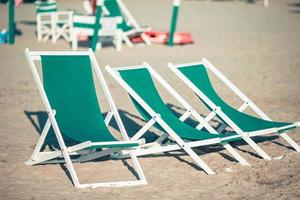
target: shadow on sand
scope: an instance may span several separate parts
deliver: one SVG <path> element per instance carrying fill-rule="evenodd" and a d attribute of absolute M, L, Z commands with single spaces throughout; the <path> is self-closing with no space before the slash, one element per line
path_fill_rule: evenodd
<path fill-rule="evenodd" d="M 144 121 L 143 119 L 133 114 L 123 110 L 119 110 L 120 116 L 124 124 L 129 136 L 132 137 L 142 126 L 134 121 L 132 118 L 136 119 L 139 121 Z M 23 111 L 36 130 L 40 135 L 42 132 L 42 130 L 47 120 L 47 113 L 44 111 Z M 219 151 L 225 150 L 221 145 L 208 145 L 210 146 L 199 147 L 194 149 L 198 155 L 202 155 L 208 153 L 219 153 L 223 157 L 231 162 L 237 162 L 232 156 Z M 181 157 L 181 156 L 186 154 L 181 151 L 177 151 L 177 153 L 168 153 L 152 155 L 142 156 L 145 157 L 160 157 L 164 156 L 169 157 L 173 157 L 182 162 L 186 163 L 195 168 L 202 171 L 200 168 L 193 163 L 186 160 Z M 42 149 L 45 149 L 48 145 L 48 148 L 52 150 L 59 149 L 59 146 L 55 137 L 53 130 L 51 129 L 46 139 Z M 266 136 L 254 137 L 253 140 L 257 143 L 261 143 L 266 141 L 270 141 L 275 144 L 291 149 L 291 148 L 274 140 L 278 138 L 278 136 L 271 135 L 273 136 Z M 253 156 L 260 158 L 256 153 L 245 150 L 240 147 L 247 145 L 243 140 L 239 140 L 231 143 L 232 146 L 240 151 L 248 153 Z M 157 136 L 154 132 L 148 131 L 144 136 L 147 142 L 151 142 L 155 140 Z M 175 115 L 179 116 L 182 114 L 174 109 L 183 111 L 183 108 L 176 106 L 172 104 L 167 104 L 169 108 L 173 111 Z M 68 146 L 76 144 L 76 141 L 73 140 L 64 136 L 63 135 L 66 145 Z M 128 164 L 126 160 L 122 160 L 123 164 L 137 177 L 136 173 L 132 167 Z M 193 127 L 195 127 L 198 123 L 192 119 L 185 120 L 185 122 Z M 113 119 L 109 125 L 114 129 L 119 130 L 116 123 Z M 108 157 L 103 158 L 94 160 L 96 162 L 112 159 Z M 64 164 L 60 164 L 61 167 L 69 177 L 68 172 Z M 105 115 L 108 113 L 104 113 L 104 117 Z"/>
<path fill-rule="evenodd" d="M 287 6 L 289 7 L 289 11 L 292 13 L 296 13 L 300 14 L 300 3 L 288 3 Z"/>

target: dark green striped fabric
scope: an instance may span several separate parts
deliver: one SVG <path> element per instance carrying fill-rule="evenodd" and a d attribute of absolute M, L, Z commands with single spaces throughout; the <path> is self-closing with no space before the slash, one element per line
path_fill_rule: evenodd
<path fill-rule="evenodd" d="M 228 136 L 237 135 L 233 133 L 216 135 L 203 130 L 198 130 L 180 121 L 176 116 L 167 106 L 163 101 L 160 96 L 156 88 L 151 76 L 149 72 L 145 67 L 141 69 L 121 70 L 119 72 L 124 81 L 147 103 L 155 112 L 160 114 L 162 118 L 181 138 L 191 140 L 203 140 L 215 138 L 223 138 Z M 132 98 L 134 104 L 145 120 L 151 119 L 151 116 Z M 241 138 L 236 138 L 228 141 L 227 142 L 235 140 L 239 140 Z"/>
<path fill-rule="evenodd" d="M 108 130 L 103 118 L 97 99 L 89 56 L 63 56 L 41 56 L 43 80 L 44 87 L 48 98 L 52 108 L 56 110 L 56 115 L 55 117 L 62 134 L 70 138 L 79 142 L 91 141 L 95 142 L 118 141 Z M 121 147 L 135 146 L 138 144 L 132 144 L 118 145 Z"/>
<path fill-rule="evenodd" d="M 264 120 L 247 114 L 239 111 L 224 101 L 219 97 L 212 84 L 210 80 L 205 66 L 201 65 L 193 65 L 195 66 L 184 67 L 178 68 L 180 72 L 184 74 L 191 82 L 211 100 L 216 106 L 220 106 L 222 111 L 235 123 L 244 131 L 247 132 L 266 129 L 271 128 L 286 126 L 292 123 L 281 122 L 277 122 Z M 204 104 L 210 109 L 208 105 Z M 220 116 L 218 117 L 222 120 Z"/>
<path fill-rule="evenodd" d="M 56 1 L 50 1 L 46 2 L 37 2 L 36 5 L 36 12 L 39 13 L 52 12 L 56 12 L 57 10 L 57 5 Z"/>
<path fill-rule="evenodd" d="M 46 13 L 53 12 L 57 12 L 57 8 L 49 9 L 38 9 L 40 8 L 36 9 L 36 12 L 39 13 Z"/>

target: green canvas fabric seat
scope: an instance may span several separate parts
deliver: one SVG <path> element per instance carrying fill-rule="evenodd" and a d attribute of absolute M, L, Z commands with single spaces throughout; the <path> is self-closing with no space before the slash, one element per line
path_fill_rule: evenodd
<path fill-rule="evenodd" d="M 196 154 L 192 148 L 196 147 L 219 144 L 223 146 L 241 165 L 246 166 L 250 165 L 228 142 L 243 139 L 247 141 L 248 137 L 241 134 L 232 133 L 220 134 L 210 125 L 196 112 L 193 109 L 157 72 L 146 63 L 142 63 L 144 64 L 132 67 L 122 67 L 112 68 L 106 65 L 106 69 L 115 79 L 128 93 L 134 105 L 147 123 L 131 138 L 134 139 L 141 139 L 152 126 L 159 130 L 158 137 L 154 142 L 149 142 L 141 146 L 137 151 L 136 149 L 138 155 L 149 155 L 155 153 L 159 153 L 173 151 L 182 149 L 194 160 L 196 164 L 209 174 L 214 174 L 214 171 Z M 179 117 L 174 114 L 163 101 L 157 90 L 153 79 L 157 80 L 187 111 Z M 191 114 L 199 123 L 195 128 L 189 125 L 184 122 Z"/>
<path fill-rule="evenodd" d="M 29 160 L 24 163 L 27 165 L 45 164 L 50 163 L 66 163 L 67 169 L 74 186 L 79 189 L 103 187 L 117 187 L 143 185 L 147 184 L 144 174 L 137 158 L 133 150 L 139 147 L 142 142 L 141 140 L 129 141 L 127 133 L 103 76 L 92 50 L 85 52 L 63 51 L 56 52 L 30 51 L 26 48 L 25 53 L 39 91 L 41 95 L 48 117 L 36 146 Z M 79 180 L 72 162 L 85 162 L 118 153 L 125 149 L 129 152 L 128 158 L 132 158 L 132 165 L 136 173 L 138 180 L 122 181 L 112 181 L 82 184 Z M 94 74 L 97 79 L 104 94 L 104 98 L 108 101 L 109 111 L 104 119 L 100 108 L 94 83 Z M 43 149 L 47 136 L 53 131 L 59 146 L 55 148 Z M 119 140 L 109 132 L 108 126 L 113 117 L 122 136 L 123 141 Z M 42 80 L 36 66 L 36 62 L 40 62 Z M 72 140 L 72 143 L 68 143 L 67 140 Z"/>
<path fill-rule="evenodd" d="M 198 62 L 179 64 L 175 65 L 171 63 L 167 64 L 171 70 L 192 90 L 211 112 L 209 115 L 218 117 L 223 123 L 220 127 L 219 131 L 223 131 L 228 126 L 238 133 L 241 132 L 247 132 L 250 137 L 259 136 L 276 133 L 292 146 L 296 151 L 300 152 L 300 147 L 286 132 L 292 129 L 294 129 L 300 126 L 300 122 L 281 122 L 273 121 L 253 102 L 227 78 L 212 64 L 205 58 Z M 214 74 L 232 91 L 243 101 L 243 104 L 237 109 L 224 101 L 216 92 L 209 78 L 208 71 L 209 70 Z M 259 117 L 250 115 L 244 112 L 246 108 L 252 109 Z M 257 149 L 260 155 L 266 159 L 271 159 L 271 157 L 261 150 Z M 258 147 L 252 147 L 255 149 Z"/>
<path fill-rule="evenodd" d="M 186 124 L 179 120 L 176 116 L 167 106 L 163 101 L 160 96 L 156 88 L 149 72 L 145 67 L 141 69 L 121 70 L 119 72 L 122 77 L 130 87 L 134 89 L 134 91 L 138 93 L 139 96 L 143 98 L 150 107 L 156 112 L 160 114 L 162 119 L 178 134 L 181 138 L 189 140 L 203 140 L 215 138 L 224 138 L 226 142 L 228 142 L 241 139 L 238 137 L 226 140 L 225 138 L 230 136 L 237 135 L 235 133 L 221 134 L 212 134 L 206 131 L 202 130 L 198 130 Z M 133 101 L 137 109 L 142 115 L 147 122 L 151 118 L 149 114 L 135 101 Z M 161 129 L 158 124 L 157 128 Z"/>
<path fill-rule="evenodd" d="M 201 91 L 216 105 L 220 107 L 223 112 L 228 116 L 229 116 L 232 121 L 240 127 L 243 131 L 248 132 L 266 129 L 274 128 L 278 128 L 286 126 L 290 126 L 288 129 L 296 128 L 296 123 L 293 127 L 288 125 L 293 125 L 293 123 L 270 121 L 255 117 L 243 112 L 239 111 L 227 103 L 220 97 L 219 97 L 212 84 L 210 80 L 205 66 L 200 64 L 201 65 L 197 65 L 186 67 L 181 67 L 177 69 L 185 76 Z M 218 115 L 219 119 L 221 119 L 225 123 L 223 119 Z M 206 106 L 207 104 L 203 101 Z M 198 96 L 200 100 L 202 99 Z M 210 107 L 207 108 L 211 109 Z"/>
<path fill-rule="evenodd" d="M 52 108 L 56 111 L 56 119 L 60 128 L 62 133 L 70 138 L 80 142 L 90 141 L 93 142 L 97 142 L 118 141 L 109 131 L 104 121 L 98 102 L 95 90 L 89 56 L 56 56 L 46 55 L 41 57 L 44 87 Z M 126 147 L 137 146 L 138 142 L 133 142 L 130 144 L 115 144 L 110 147 Z"/>

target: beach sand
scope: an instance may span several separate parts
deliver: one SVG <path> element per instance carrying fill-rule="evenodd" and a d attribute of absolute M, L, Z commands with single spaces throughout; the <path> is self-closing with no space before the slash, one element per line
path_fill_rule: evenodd
<path fill-rule="evenodd" d="M 25 47 L 34 50 L 70 50 L 70 45 L 63 40 L 54 45 L 49 41 L 38 44 L 35 32 L 35 16 L 33 4 L 26 4 L 16 10 L 17 27 L 22 31 L 22 35 L 16 37 L 16 42 L 14 46 L 0 45 L 0 195 L 0 199 L 154 199 L 300 199 L 300 154 L 291 149 L 287 143 L 275 135 L 257 138 L 255 141 L 273 158 L 283 155 L 282 159 L 267 161 L 262 159 L 247 145 L 241 142 L 232 144 L 240 154 L 251 163 L 253 167 L 242 167 L 220 146 L 198 148 L 197 151 L 201 157 L 218 174 L 209 176 L 196 166 L 188 156 L 182 153 L 147 156 L 139 158 L 149 185 L 129 188 L 100 188 L 89 190 L 76 190 L 67 175 L 65 165 L 49 165 L 25 166 L 24 163 L 30 156 L 38 139 L 40 126 L 35 127 L 30 119 L 32 117 L 34 124 L 38 123 L 37 116 L 45 116 L 44 108 L 24 53 Z M 177 30 L 192 33 L 195 43 L 191 45 L 170 47 L 156 44 L 149 47 L 140 45 L 130 48 L 124 46 L 122 51 L 118 52 L 112 47 L 103 48 L 95 53 L 128 132 L 133 133 L 143 125 L 143 121 L 131 103 L 127 94 L 110 76 L 104 69 L 104 65 L 119 66 L 136 65 L 146 61 L 155 69 L 200 112 L 205 115 L 209 113 L 199 102 L 195 96 L 167 67 L 168 62 L 180 63 L 199 61 L 204 56 L 215 65 L 273 119 L 279 121 L 300 121 L 299 91 L 300 81 L 300 7 L 300 0 L 270 0 L 270 7 L 265 8 L 260 1 L 255 4 L 249 4 L 242 1 L 201 1 L 191 0 L 182 2 Z M 172 0 L 123 0 L 140 24 L 149 26 L 156 30 L 168 31 L 170 21 Z M 106 160 L 75 165 L 82 183 L 106 180 L 131 180 L 135 178 L 130 171 L 130 167 L 118 160 Z M 242 102 L 215 78 L 211 78 L 221 96 L 233 105 L 239 106 Z M 158 85 L 159 90 L 165 101 L 179 109 L 175 111 L 183 112 L 182 107 L 168 92 Z M 81 9 L 81 0 L 66 0 L 59 3 L 60 8 Z M 0 28 L 7 27 L 7 13 L 6 6 L 0 4 Z M 107 104 L 104 97 L 99 92 L 99 99 L 103 112 L 107 112 Z M 289 132 L 291 136 L 300 143 L 300 129 Z M 80 50 L 87 49 L 81 46 Z"/>

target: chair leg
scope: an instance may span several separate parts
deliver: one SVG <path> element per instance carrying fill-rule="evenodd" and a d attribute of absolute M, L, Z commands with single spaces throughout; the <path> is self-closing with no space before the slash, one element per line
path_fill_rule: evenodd
<path fill-rule="evenodd" d="M 151 44 L 151 42 L 148 36 L 144 33 L 142 33 L 141 35 L 141 39 L 142 38 L 146 45 L 150 46 Z"/>
<path fill-rule="evenodd" d="M 243 166 L 251 166 L 236 150 L 229 144 L 225 144 L 223 145 L 226 150 L 231 153 L 232 156 Z"/>
<path fill-rule="evenodd" d="M 41 42 L 42 40 L 42 33 L 41 26 L 38 22 L 37 26 L 37 30 L 38 42 Z"/>
<path fill-rule="evenodd" d="M 95 188 L 100 187 L 119 187 L 130 186 L 143 185 L 147 184 L 147 182 L 142 170 L 142 169 L 136 157 L 132 151 L 131 154 L 131 159 L 132 157 L 134 167 L 139 176 L 139 180 L 133 181 L 126 181 L 108 182 L 98 183 L 84 184 L 80 184 L 79 180 L 72 162 L 66 148 L 62 150 L 63 154 L 63 155 L 66 161 L 67 167 L 71 176 L 74 186 L 79 189 Z"/>
<path fill-rule="evenodd" d="M 45 37 L 41 40 L 44 42 L 46 42 L 51 36 L 51 29 L 48 33 L 48 31 L 46 32 L 45 30 L 46 34 Z"/>
<path fill-rule="evenodd" d="M 102 43 L 100 42 L 99 41 L 96 45 L 96 50 L 100 50 L 102 47 Z"/>
<path fill-rule="evenodd" d="M 286 140 L 297 152 L 300 152 L 300 147 L 290 136 L 285 133 L 280 133 L 282 134 L 279 134 L 282 138 Z"/>
<path fill-rule="evenodd" d="M 56 17 L 53 13 L 51 16 L 51 35 L 52 43 L 56 43 L 57 29 Z"/>
<path fill-rule="evenodd" d="M 50 122 L 49 118 L 48 118 L 44 127 L 41 135 L 35 148 L 33 153 L 28 161 L 24 163 L 29 163 L 36 160 L 41 149 L 44 143 L 46 137 L 48 133 L 51 126 L 51 122 Z"/>
<path fill-rule="evenodd" d="M 71 33 L 71 41 L 72 45 L 71 43 L 72 47 L 72 50 L 77 50 L 78 46 L 78 35 L 75 33 Z"/>
<path fill-rule="evenodd" d="M 175 140 L 180 147 L 189 155 L 191 156 L 191 157 L 199 167 L 203 169 L 206 173 L 210 175 L 215 174 L 215 173 L 191 148 L 175 133 L 164 121 L 159 118 L 161 117 L 156 116 L 155 118 L 159 125 L 163 127 L 173 140 Z"/>
<path fill-rule="evenodd" d="M 134 45 L 132 43 L 124 32 L 122 34 L 122 38 L 127 45 L 128 47 L 132 47 Z"/>
<path fill-rule="evenodd" d="M 66 148 L 63 148 L 62 151 L 63 156 L 66 162 L 67 168 L 71 176 L 72 181 L 74 185 L 76 188 L 80 188 L 80 183 L 74 167 L 71 159 L 69 154 L 68 153 Z"/>
<path fill-rule="evenodd" d="M 42 40 L 42 29 L 41 20 L 40 16 L 37 16 L 37 30 L 38 42 L 41 42 Z"/>
<path fill-rule="evenodd" d="M 147 182 L 142 169 L 139 161 L 138 160 L 138 159 L 133 150 L 130 150 L 129 152 L 131 159 L 132 159 L 134 168 L 137 173 L 140 180 L 146 183 L 147 183 Z"/>
<path fill-rule="evenodd" d="M 187 154 L 191 156 L 194 161 L 195 161 L 197 165 L 203 169 L 207 174 L 212 175 L 216 173 L 200 158 L 190 147 L 183 145 L 181 145 L 181 146 Z"/>
<path fill-rule="evenodd" d="M 271 160 L 271 157 L 260 147 L 250 138 L 248 137 L 243 137 L 244 140 L 258 153 L 263 159 L 267 160 Z"/>
<path fill-rule="evenodd" d="M 117 51 L 121 51 L 122 47 L 122 38 L 121 34 L 123 34 L 119 31 L 118 30 L 114 37 L 116 47 Z"/>

